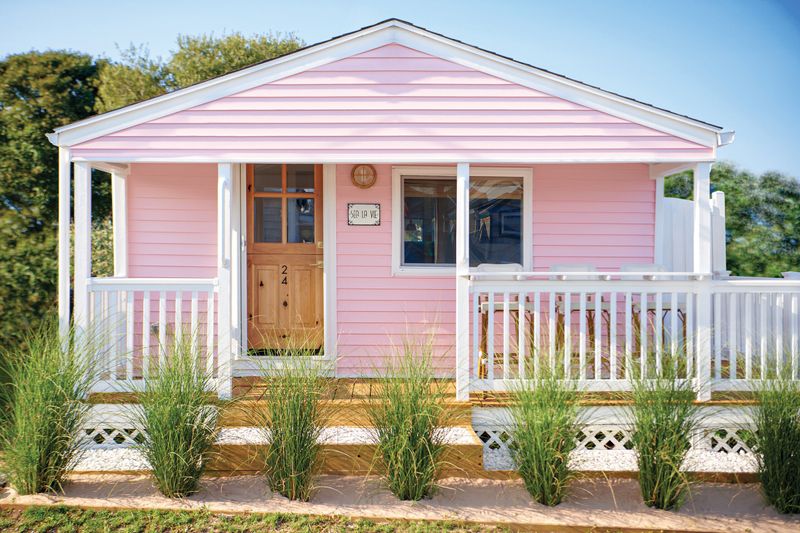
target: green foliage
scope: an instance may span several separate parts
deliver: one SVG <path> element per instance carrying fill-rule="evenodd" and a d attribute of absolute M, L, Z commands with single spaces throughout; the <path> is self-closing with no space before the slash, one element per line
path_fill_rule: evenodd
<path fill-rule="evenodd" d="M 780 277 L 782 271 L 800 271 L 800 180 L 775 172 L 769 172 L 756 176 L 727 163 L 714 164 L 711 173 L 712 190 L 726 192 L 726 234 L 728 268 L 735 275 Z M 692 176 L 689 171 L 665 179 L 665 196 L 689 199 L 692 197 Z"/>
<path fill-rule="evenodd" d="M 175 87 L 184 87 L 210 79 L 245 67 L 292 52 L 305 44 L 293 34 L 270 33 L 249 37 L 237 32 L 218 37 L 211 35 L 189 36 L 179 36 L 177 41 L 178 47 L 168 63 L 168 69 Z"/>
<path fill-rule="evenodd" d="M 572 382 L 563 379 L 563 371 L 550 370 L 547 365 L 543 364 L 538 376 L 512 389 L 510 410 L 513 423 L 511 454 L 527 490 L 537 502 L 550 506 L 560 504 L 567 492 L 568 484 L 574 475 L 569 466 L 570 454 L 576 447 L 575 437 L 579 430 L 577 419 L 578 395 Z M 528 375 L 533 374 L 532 368 Z"/>
<path fill-rule="evenodd" d="M 97 101 L 95 107 L 95 112 L 102 113 L 163 94 L 169 89 L 168 81 L 169 75 L 166 68 L 158 59 L 154 60 L 149 57 L 149 50 L 142 46 L 131 45 L 128 49 L 120 50 L 121 61 L 117 62 L 106 61 L 101 64 L 99 71 Z"/>
<path fill-rule="evenodd" d="M 379 377 L 373 387 L 373 397 L 368 409 L 368 416 L 373 428 L 377 448 L 376 459 L 389 488 L 393 494 L 402 500 L 419 500 L 432 495 L 440 468 L 445 445 L 445 412 L 444 403 L 446 395 L 442 382 L 434 378 L 432 339 L 418 343 L 405 338 L 401 352 L 387 362 L 387 368 L 379 373 Z"/>
<path fill-rule="evenodd" d="M 760 479 L 766 499 L 781 513 L 800 513 L 800 383 L 790 378 L 787 373 L 764 382 L 756 388 L 757 405 L 755 409 L 755 439 Z"/>
<path fill-rule="evenodd" d="M 139 405 L 132 409 L 131 417 L 136 426 L 145 428 L 145 435 L 139 448 L 152 467 L 152 475 L 159 490 L 167 497 L 185 497 L 198 491 L 200 481 L 218 433 L 219 407 L 211 403 L 211 376 L 198 361 L 195 338 L 187 335 L 183 339 L 175 341 L 168 351 L 167 356 L 150 378 L 146 380 L 144 391 L 139 396 Z"/>
<path fill-rule="evenodd" d="M 89 406 L 84 400 L 96 376 L 91 362 L 94 352 L 90 336 L 83 336 L 81 342 L 73 338 L 71 351 L 63 351 L 56 320 L 48 320 L 25 340 L 25 351 L 7 354 L 5 359 L 11 381 L 10 406 L 2 437 L 6 465 L 11 483 L 22 494 L 59 490 L 65 475 L 74 465 L 80 456 L 78 436 L 84 425 Z"/>
<path fill-rule="evenodd" d="M 666 510 L 680 508 L 688 492 L 689 480 L 681 468 L 691 444 L 691 440 L 699 421 L 699 407 L 694 403 L 695 395 L 689 380 L 679 378 L 683 375 L 677 364 L 667 356 L 663 357 L 661 373 L 656 371 L 654 358 L 651 353 L 647 374 L 643 374 L 634 368 L 632 403 L 630 413 L 633 430 L 631 438 L 636 452 L 639 472 L 639 482 L 644 502 L 648 506 Z"/>
<path fill-rule="evenodd" d="M 277 355 L 286 363 L 277 368 L 262 367 L 261 372 L 267 396 L 251 413 L 254 425 L 260 429 L 269 445 L 263 452 L 266 478 L 272 490 L 292 500 L 308 501 L 313 493 L 315 478 L 321 464 L 321 446 L 319 439 L 327 414 L 323 408 L 323 401 L 331 386 L 327 365 L 314 358 L 316 351 L 308 347 L 312 345 L 309 339 L 296 341 L 293 347 L 281 350 Z"/>

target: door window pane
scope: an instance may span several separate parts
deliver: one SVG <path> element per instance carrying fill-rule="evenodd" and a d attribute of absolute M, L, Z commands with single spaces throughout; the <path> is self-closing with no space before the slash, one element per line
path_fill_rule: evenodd
<path fill-rule="evenodd" d="M 314 200 L 310 198 L 288 198 L 287 225 L 287 237 L 289 243 L 313 243 L 315 239 L 314 230 Z"/>
<path fill-rule="evenodd" d="M 299 192 L 314 193 L 314 164 L 291 164 L 287 166 L 287 193 Z"/>
<path fill-rule="evenodd" d="M 504 264 L 511 263 L 522 264 L 522 209 L 523 189 L 522 180 L 517 178 L 501 178 L 481 177 L 471 179 L 470 198 L 470 266 L 474 267 L 484 263 Z"/>
<path fill-rule="evenodd" d="M 456 213 L 455 180 L 441 179 L 419 178 L 421 179 L 404 179 L 403 184 L 403 265 L 451 265 L 455 263 L 455 221 Z"/>
<path fill-rule="evenodd" d="M 282 165 L 278 164 L 256 164 L 254 167 L 254 184 L 255 192 L 282 192 Z"/>
<path fill-rule="evenodd" d="M 282 242 L 282 199 L 278 198 L 254 198 L 254 239 L 257 242 L 272 243 L 278 243 Z"/>

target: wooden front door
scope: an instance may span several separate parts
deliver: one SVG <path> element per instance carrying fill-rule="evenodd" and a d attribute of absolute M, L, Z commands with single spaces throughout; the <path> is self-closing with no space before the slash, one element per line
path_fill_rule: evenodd
<path fill-rule="evenodd" d="M 247 164 L 248 280 L 248 349 L 251 354 L 274 354 L 277 350 L 300 345 L 320 352 L 323 344 L 323 277 L 321 165 L 305 164 Z"/>

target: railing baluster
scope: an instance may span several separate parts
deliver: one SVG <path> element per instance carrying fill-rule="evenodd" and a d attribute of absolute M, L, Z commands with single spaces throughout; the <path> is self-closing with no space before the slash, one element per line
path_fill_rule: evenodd
<path fill-rule="evenodd" d="M 510 295 L 508 291 L 503 292 L 503 376 L 504 380 L 510 379 L 510 300 Z"/>
<path fill-rule="evenodd" d="M 159 292 L 159 322 L 158 331 L 159 353 L 159 369 L 161 368 L 166 359 L 167 349 L 167 334 L 166 330 L 167 308 L 167 293 L 163 290 Z"/>
<path fill-rule="evenodd" d="M 548 334 L 549 356 L 549 363 L 551 372 L 555 369 L 556 349 L 557 344 L 556 340 L 557 332 L 557 327 L 556 294 L 550 291 L 548 299 Z"/>
<path fill-rule="evenodd" d="M 572 375 L 571 372 L 572 345 L 571 338 L 571 299 L 572 297 L 570 292 L 564 292 L 564 299 L 563 321 L 564 325 L 564 367 L 565 379 L 570 379 Z"/>
<path fill-rule="evenodd" d="M 752 379 L 753 340 L 754 329 L 755 331 L 753 320 L 754 319 L 753 312 L 754 303 L 752 293 L 747 293 L 745 296 L 745 322 L 744 326 L 745 336 L 745 375 L 746 379 Z"/>
<path fill-rule="evenodd" d="M 670 353 L 673 363 L 677 369 L 678 362 L 678 358 L 677 354 L 678 350 L 678 328 L 677 323 L 679 310 L 677 293 L 673 291 L 670 295 Z"/>
<path fill-rule="evenodd" d="M 791 379 L 797 379 L 798 355 L 798 351 L 800 348 L 798 346 L 798 331 L 800 316 L 800 311 L 798 301 L 798 294 L 794 293 L 791 297 L 791 347 L 790 351 L 791 355 Z"/>
<path fill-rule="evenodd" d="M 694 359 L 696 355 L 694 347 L 695 330 L 694 319 L 694 308 L 695 292 L 687 292 L 686 297 L 686 335 L 686 357 L 687 379 L 691 379 L 694 375 L 693 368 Z"/>
<path fill-rule="evenodd" d="M 783 327 L 784 307 L 784 295 L 778 292 L 775 296 L 774 312 L 775 344 L 776 371 L 780 374 L 782 371 L 784 355 Z"/>
<path fill-rule="evenodd" d="M 579 295 L 579 375 L 581 380 L 586 379 L 586 367 L 587 321 L 586 313 L 587 311 L 586 292 L 580 292 Z"/>
<path fill-rule="evenodd" d="M 601 325 L 602 311 L 602 301 L 600 292 L 595 292 L 594 334 L 594 353 L 595 379 L 598 380 L 602 379 L 602 356 L 601 352 L 602 348 L 602 329 Z"/>
<path fill-rule="evenodd" d="M 143 379 L 149 378 L 150 350 L 150 291 L 146 290 L 143 292 L 142 309 L 142 344 L 141 348 L 142 358 L 142 371 Z"/>
<path fill-rule="evenodd" d="M 479 324 L 482 319 L 480 307 L 480 294 L 478 288 L 473 288 L 473 305 L 472 314 L 473 326 L 472 330 L 473 344 L 473 356 L 472 375 L 474 379 L 479 379 L 480 355 L 480 341 Z"/>
<path fill-rule="evenodd" d="M 738 317 L 737 302 L 738 294 L 731 292 L 728 296 L 729 313 L 727 326 L 728 332 L 728 355 L 731 362 L 731 368 L 735 379 L 738 375 L 738 344 L 737 337 L 738 333 L 737 322 Z"/>
<path fill-rule="evenodd" d="M 767 307 L 767 300 L 769 295 L 765 293 L 761 293 L 760 297 L 760 369 L 761 379 L 767 379 L 767 349 L 768 345 L 767 332 L 767 322 L 768 318 Z"/>
<path fill-rule="evenodd" d="M 533 323 L 533 345 L 534 347 L 532 355 L 534 359 L 534 369 L 537 378 L 540 371 L 539 367 L 541 356 L 541 346 L 540 342 L 541 328 L 541 315 L 540 311 L 541 297 L 541 293 L 537 290 L 534 294 Z"/>
<path fill-rule="evenodd" d="M 126 376 L 129 381 L 134 379 L 133 367 L 134 359 L 134 326 L 135 322 L 134 309 L 134 291 L 126 291 L 126 352 L 125 356 L 126 364 Z"/>
<path fill-rule="evenodd" d="M 216 294 L 214 290 L 209 290 L 207 294 L 207 309 L 206 314 L 207 318 L 206 329 L 206 342 L 207 358 L 206 363 L 207 369 L 210 375 L 213 375 L 214 371 L 214 358 L 215 304 L 214 300 Z"/>
<path fill-rule="evenodd" d="M 182 341 L 183 335 L 182 303 L 182 292 L 180 289 L 175 292 L 175 299 L 174 303 L 175 307 L 174 322 L 174 333 L 176 345 Z"/>
<path fill-rule="evenodd" d="M 522 292 L 517 293 L 518 305 L 518 327 L 518 346 L 517 350 L 518 364 L 518 375 L 520 379 L 524 379 L 526 376 L 526 359 L 525 355 L 526 351 L 526 293 Z"/>
<path fill-rule="evenodd" d="M 617 305 L 618 293 L 614 292 L 609 292 L 609 342 L 610 364 L 610 369 L 611 379 L 614 380 L 618 379 L 618 375 L 617 360 L 618 356 L 617 337 Z"/>
<path fill-rule="evenodd" d="M 648 314 L 649 300 L 647 292 L 642 292 L 640 296 L 640 330 L 639 334 L 640 350 L 640 358 L 641 356 L 640 367 L 641 377 L 644 378 L 647 376 L 647 352 L 648 348 L 647 337 L 648 326 L 647 322 L 648 318 Z"/>
<path fill-rule="evenodd" d="M 489 290 L 487 304 L 487 340 L 486 338 L 487 377 L 489 381 L 494 381 L 494 351 L 495 353 L 494 326 L 495 319 L 494 312 L 494 292 Z"/>
<path fill-rule="evenodd" d="M 198 347 L 199 337 L 197 333 L 198 323 L 198 292 L 193 290 L 191 294 L 190 315 L 190 329 L 189 333 L 192 344 L 192 351 L 195 358 L 196 358 L 199 352 Z"/>
<path fill-rule="evenodd" d="M 713 331 L 714 343 L 714 356 L 716 369 L 715 373 L 718 377 L 718 379 L 721 378 L 722 352 L 722 340 L 723 336 L 722 327 L 722 307 L 721 303 L 724 296 L 721 292 L 713 294 L 714 316 L 714 327 Z"/>
<path fill-rule="evenodd" d="M 663 294 L 659 292 L 654 293 L 655 301 L 654 334 L 654 339 L 656 358 L 656 371 L 660 376 L 662 371 L 663 328 L 662 320 L 663 308 L 662 300 Z"/>
<path fill-rule="evenodd" d="M 624 373 L 625 379 L 630 379 L 630 374 L 632 363 L 632 324 L 633 320 L 632 305 L 632 293 L 628 291 L 625 295 L 625 371 Z"/>

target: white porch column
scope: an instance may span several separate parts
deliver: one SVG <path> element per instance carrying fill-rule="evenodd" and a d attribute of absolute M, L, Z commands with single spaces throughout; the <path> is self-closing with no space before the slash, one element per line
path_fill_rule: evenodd
<path fill-rule="evenodd" d="M 230 398 L 232 394 L 232 372 L 233 360 L 231 331 L 232 327 L 232 295 L 231 291 L 232 281 L 231 256 L 231 218 L 233 165 L 219 163 L 218 168 L 217 223 L 217 261 L 218 299 L 218 395 L 223 398 Z"/>
<path fill-rule="evenodd" d="M 470 378 L 469 363 L 470 359 L 469 344 L 470 319 L 469 314 L 469 204 L 470 172 L 469 163 L 458 163 L 456 177 L 457 184 L 456 199 L 457 206 L 456 219 L 456 337 L 455 341 L 456 359 L 456 396 L 458 401 L 469 401 Z"/>
<path fill-rule="evenodd" d="M 75 225 L 74 254 L 74 321 L 77 335 L 83 335 L 88 329 L 90 324 L 88 283 L 91 276 L 92 262 L 91 215 L 91 165 L 86 162 L 76 162 L 75 167 L 75 202 L 74 221 Z"/>
<path fill-rule="evenodd" d="M 59 330 L 61 338 L 65 340 L 70 328 L 70 244 L 71 200 L 71 171 L 70 152 L 69 148 L 59 147 L 59 174 L 58 227 L 58 304 Z"/>
<path fill-rule="evenodd" d="M 114 277 L 127 277 L 128 273 L 127 234 L 127 203 L 126 180 L 125 174 L 120 171 L 111 172 L 112 200 L 113 247 Z"/>
<path fill-rule="evenodd" d="M 710 196 L 710 163 L 698 163 L 694 168 L 694 186 L 693 190 L 694 206 L 693 237 L 693 269 L 695 273 L 707 275 L 698 285 L 697 300 L 696 376 L 697 380 L 697 392 L 699 400 L 711 400 L 711 361 L 712 307 L 710 285 L 710 276 L 712 269 L 711 201 Z"/>
<path fill-rule="evenodd" d="M 337 207 L 336 198 L 336 164 L 323 164 L 323 262 L 324 266 L 323 273 L 324 300 L 324 354 L 334 369 L 337 355 L 337 347 L 338 331 L 336 305 L 337 301 L 337 290 L 336 285 L 337 279 L 336 256 L 336 211 Z"/>

